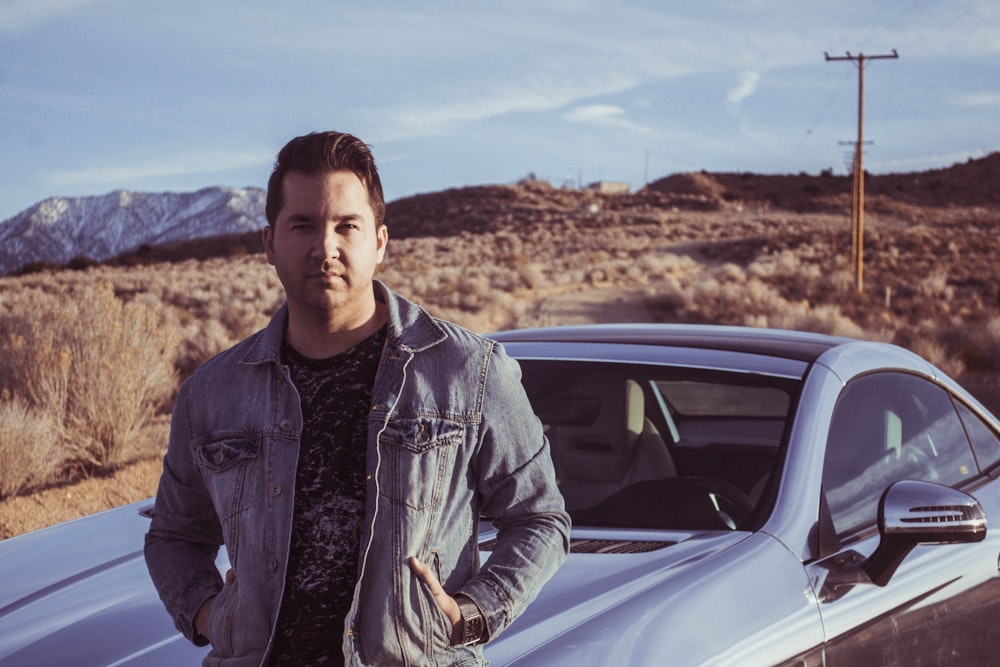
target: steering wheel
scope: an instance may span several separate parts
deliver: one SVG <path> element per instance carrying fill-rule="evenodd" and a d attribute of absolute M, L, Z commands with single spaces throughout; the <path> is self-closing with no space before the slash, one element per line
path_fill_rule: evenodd
<path fill-rule="evenodd" d="M 754 509 L 754 503 L 748 494 L 732 483 L 719 478 L 703 477 L 685 477 L 684 481 L 698 487 L 709 495 L 722 521 L 731 529 L 735 530 L 739 525 Z"/>
<path fill-rule="evenodd" d="M 937 482 L 939 477 L 937 466 L 933 464 L 936 457 L 933 448 L 933 443 L 929 440 L 929 436 L 925 436 L 927 443 L 923 442 L 919 439 L 913 439 L 902 449 L 901 458 L 906 470 L 919 469 L 920 473 L 919 480 Z"/>

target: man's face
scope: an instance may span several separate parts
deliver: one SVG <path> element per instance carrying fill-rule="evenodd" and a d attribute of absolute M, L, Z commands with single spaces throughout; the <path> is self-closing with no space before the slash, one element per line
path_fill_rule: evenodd
<path fill-rule="evenodd" d="M 300 172 L 289 172 L 282 182 L 283 204 L 273 226 L 264 229 L 264 243 L 267 260 L 273 265 L 286 293 L 290 308 L 329 311 L 329 315 L 351 317 L 354 310 L 372 303 L 372 281 L 376 267 L 383 259 L 387 240 L 387 231 L 384 225 L 377 226 L 366 188 L 355 174 L 348 171 L 337 171 L 311 177 Z"/>

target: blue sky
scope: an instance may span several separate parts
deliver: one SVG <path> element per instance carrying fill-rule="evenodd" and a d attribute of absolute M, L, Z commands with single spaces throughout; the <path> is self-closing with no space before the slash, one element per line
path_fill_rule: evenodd
<path fill-rule="evenodd" d="M 555 184 L 626 180 L 634 186 L 682 171 L 845 172 L 857 130 L 857 66 L 852 62 L 826 62 L 824 55 L 899 53 L 899 59 L 870 61 L 865 73 L 865 167 L 877 173 L 935 169 L 1000 150 L 1000 4 L 994 0 L 729 0 L 605 2 L 582 0 L 379 2 L 224 0 L 0 0 L 0 219 L 5 219 L 47 197 L 103 194 L 112 190 L 185 191 L 213 185 L 264 187 L 277 148 L 292 136 L 319 129 L 350 131 L 373 145 L 388 199 L 481 183 L 510 183 L 532 173 Z"/>

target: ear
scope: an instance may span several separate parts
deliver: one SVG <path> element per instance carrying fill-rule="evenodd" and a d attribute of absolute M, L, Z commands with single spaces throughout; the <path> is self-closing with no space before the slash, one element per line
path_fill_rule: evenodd
<path fill-rule="evenodd" d="M 269 264 L 274 265 L 274 230 L 269 224 L 263 228 L 261 233 L 262 241 L 266 257 Z"/>
<path fill-rule="evenodd" d="M 388 230 L 386 224 L 381 224 L 377 231 L 377 254 L 376 259 L 378 264 L 382 263 L 385 253 L 388 240 Z"/>

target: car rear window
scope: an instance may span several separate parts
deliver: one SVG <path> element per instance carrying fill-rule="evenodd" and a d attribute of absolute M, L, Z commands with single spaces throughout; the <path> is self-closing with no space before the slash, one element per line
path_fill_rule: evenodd
<path fill-rule="evenodd" d="M 683 415 L 698 416 L 743 417 L 761 417 L 784 418 L 788 413 L 790 398 L 786 390 L 764 386 L 748 386 L 744 384 L 735 385 L 717 381 L 703 382 L 686 380 L 682 381 L 667 380 L 656 382 L 657 388 L 675 411 Z"/>

